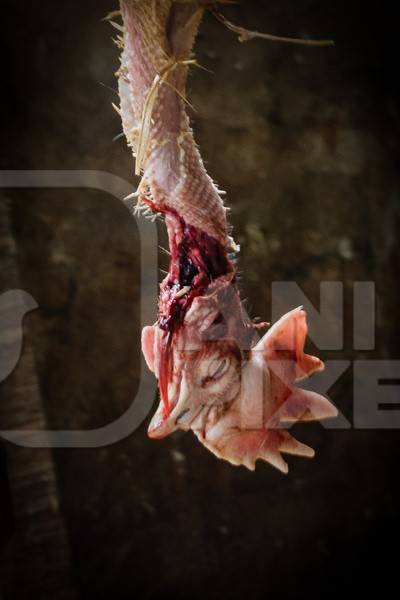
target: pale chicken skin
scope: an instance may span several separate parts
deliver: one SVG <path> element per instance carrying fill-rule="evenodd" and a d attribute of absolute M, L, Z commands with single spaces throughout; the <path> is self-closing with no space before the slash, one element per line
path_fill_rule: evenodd
<path fill-rule="evenodd" d="M 136 158 L 136 172 L 143 175 L 137 196 L 139 203 L 151 211 L 163 214 L 167 227 L 171 254 L 168 274 L 161 284 L 158 321 L 153 325 L 145 327 L 142 334 L 142 348 L 147 364 L 159 381 L 161 403 L 149 426 L 150 438 L 163 438 L 177 429 L 192 430 L 202 444 L 218 457 L 253 470 L 258 459 L 266 461 L 286 474 L 289 468 L 281 454 L 313 457 L 314 451 L 294 438 L 288 431 L 289 423 L 334 417 L 337 409 L 323 396 L 296 387 L 296 382 L 324 368 L 318 358 L 303 353 L 307 332 L 306 315 L 302 307 L 291 311 L 274 324 L 260 340 L 256 340 L 259 327 L 250 320 L 242 307 L 236 283 L 236 270 L 233 254 L 237 249 L 229 235 L 225 208 L 218 189 L 206 172 L 194 139 L 185 108 L 185 88 L 188 65 L 193 63 L 192 48 L 205 5 L 201 1 L 146 0 L 122 0 L 123 35 L 117 42 L 123 48 L 120 75 L 120 110 L 125 134 Z"/>

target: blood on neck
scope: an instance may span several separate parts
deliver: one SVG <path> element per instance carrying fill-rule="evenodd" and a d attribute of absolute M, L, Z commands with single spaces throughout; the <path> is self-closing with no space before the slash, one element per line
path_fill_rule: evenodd
<path fill-rule="evenodd" d="M 172 338 L 182 324 L 185 315 L 195 298 L 205 293 L 206 289 L 215 279 L 233 272 L 234 266 L 228 256 L 227 249 L 216 239 L 188 224 L 174 211 L 167 211 L 166 216 L 170 249 L 171 253 L 168 273 L 161 285 L 158 326 L 165 332 L 161 340 L 159 381 L 160 393 L 164 403 L 164 417 L 168 417 L 170 410 L 168 395 L 168 381 L 173 368 L 173 355 L 171 351 Z"/>

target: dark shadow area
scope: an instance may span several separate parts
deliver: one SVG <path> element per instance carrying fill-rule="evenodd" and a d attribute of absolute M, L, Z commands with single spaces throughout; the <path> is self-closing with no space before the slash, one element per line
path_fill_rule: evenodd
<path fill-rule="evenodd" d="M 281 35 L 336 39 L 334 48 L 306 48 L 257 40 L 242 44 L 209 14 L 205 17 L 196 48 L 197 61 L 211 71 L 192 70 L 188 94 L 198 112 L 192 114 L 194 131 L 210 174 L 226 192 L 235 239 L 240 244 L 243 297 L 249 297 L 250 315 L 271 319 L 271 282 L 295 281 L 318 309 L 321 281 L 343 282 L 343 350 L 309 347 L 324 360 L 350 360 L 349 367 L 328 392 L 352 427 L 339 430 L 316 423 L 295 426 L 301 440 L 317 449 L 315 460 L 290 459 L 288 477 L 261 463 L 253 474 L 217 460 L 190 434 L 178 433 L 162 442 L 150 441 L 146 434 L 147 421 L 122 442 L 96 449 L 57 449 L 50 453 L 57 483 L 57 500 L 38 508 L 40 519 L 25 541 L 27 548 L 43 537 L 43 544 L 25 585 L 25 569 L 32 557 L 19 558 L 17 528 L 29 527 L 30 496 L 20 481 L 36 480 L 34 461 L 44 460 L 39 450 L 19 449 L 18 463 L 4 455 L 15 451 L 6 441 L 0 450 L 2 577 L 0 592 L 6 600 L 73 598 L 117 599 L 174 597 L 308 599 L 390 592 L 397 589 L 397 553 L 393 549 L 400 534 L 398 468 L 400 457 L 400 435 L 396 429 L 359 429 L 353 425 L 353 361 L 398 359 L 399 319 L 400 121 L 397 19 L 382 3 L 353 0 L 243 0 L 242 5 L 223 7 L 227 17 L 246 27 Z M 0 227 L 0 255 L 8 256 L 11 238 L 18 284 L 3 270 L 0 294 L 17 285 L 34 297 L 40 307 L 25 317 L 23 357 L 32 352 L 37 389 L 47 426 L 56 429 L 88 429 L 102 426 L 119 417 L 132 404 L 140 376 L 140 241 L 134 220 L 117 199 L 99 190 L 5 190 L 0 193 L 10 219 L 8 233 Z M 135 184 L 133 161 L 123 138 L 115 140 L 122 128 L 110 102 L 118 102 L 114 73 L 120 65 L 111 27 L 100 20 L 116 6 L 107 1 L 63 2 L 12 0 L 3 3 L 2 138 L 0 170 L 96 170 L 109 172 Z M 372 280 L 376 287 L 376 339 L 373 351 L 353 348 L 353 283 Z M 24 361 L 0 386 L 3 408 L 10 412 Z M 51 505 L 65 553 L 53 568 L 51 533 L 45 526 Z M 18 488 L 14 486 L 15 466 L 26 462 L 33 466 L 20 471 Z M 61 569 L 69 585 L 54 584 Z M 159 222 L 160 244 L 165 246 L 163 225 Z M 164 269 L 166 259 L 160 252 L 159 266 Z M 20 391 L 31 401 L 30 387 Z"/>

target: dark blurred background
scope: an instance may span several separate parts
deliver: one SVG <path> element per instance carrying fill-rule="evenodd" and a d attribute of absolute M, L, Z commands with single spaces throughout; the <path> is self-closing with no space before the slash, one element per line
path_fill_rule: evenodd
<path fill-rule="evenodd" d="M 400 489 L 398 485 L 400 438 L 397 430 L 327 430 L 319 424 L 296 425 L 298 437 L 318 450 L 313 462 L 292 458 L 288 477 L 261 463 L 254 474 L 215 459 L 189 434 L 178 433 L 158 444 L 145 436 L 148 420 L 123 442 L 97 449 L 23 449 L 3 441 L 0 454 L 1 501 L 0 506 L 1 575 L 0 596 L 6 599 L 112 598 L 209 597 L 292 599 L 330 597 L 397 590 Z M 248 296 L 252 315 L 271 316 L 271 281 L 296 281 L 318 309 L 320 281 L 341 281 L 344 285 L 344 350 L 319 353 L 320 357 L 346 360 L 399 358 L 398 268 L 400 211 L 398 21 L 386 2 L 350 0 L 244 0 L 239 6 L 223 7 L 226 15 L 243 26 L 280 35 L 336 39 L 335 48 L 306 48 L 256 40 L 244 44 L 207 13 L 196 46 L 197 60 L 211 71 L 193 70 L 189 84 L 194 129 L 210 174 L 227 191 L 235 237 L 242 247 L 243 295 Z M 93 190 L 7 190 L 2 190 L 0 215 L 1 293 L 18 287 L 32 294 L 40 307 L 25 317 L 23 354 L 17 368 L 0 386 L 2 428 L 90 429 L 110 423 L 129 407 L 138 385 L 140 352 L 138 235 L 135 222 L 121 203 L 111 195 Z M 32 2 L 7 0 L 2 3 L 2 137 L 0 169 L 90 169 L 107 171 L 135 184 L 132 158 L 123 138 L 112 141 L 122 129 L 114 110 L 118 51 L 111 41 L 112 29 L 100 19 L 117 6 L 109 1 Z M 377 343 L 374 351 L 353 351 L 353 281 L 375 281 L 377 293 Z M 351 423 L 353 411 L 353 384 L 351 367 L 330 390 L 330 396 Z"/>

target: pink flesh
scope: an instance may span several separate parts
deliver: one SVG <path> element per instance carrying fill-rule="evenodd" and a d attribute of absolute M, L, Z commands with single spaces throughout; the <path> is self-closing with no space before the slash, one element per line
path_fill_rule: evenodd
<path fill-rule="evenodd" d="M 169 210 L 168 214 L 167 223 L 173 220 L 175 225 L 169 225 L 171 255 L 168 274 L 161 286 L 158 326 L 165 332 L 160 347 L 160 361 L 159 384 L 161 397 L 164 403 L 164 416 L 168 417 L 170 410 L 170 405 L 168 397 L 168 385 L 172 363 L 171 345 L 173 340 L 173 336 L 182 324 L 184 316 L 196 297 L 202 295 L 212 281 L 233 271 L 233 265 L 229 260 L 225 250 L 219 242 L 204 232 L 200 232 L 191 225 L 187 225 L 180 217 Z M 177 297 L 177 293 L 185 287 L 190 287 L 190 291 L 183 296 Z"/>
<path fill-rule="evenodd" d="M 226 212 L 216 187 L 206 171 L 195 143 L 183 99 L 188 67 L 180 64 L 169 75 L 168 82 L 159 86 L 158 96 L 152 114 L 152 122 L 148 147 L 143 165 L 143 176 L 149 187 L 152 200 L 158 209 L 172 209 L 188 224 L 216 239 L 223 245 L 227 245 L 227 231 Z M 122 0 L 121 6 L 126 32 L 124 36 L 125 47 L 122 57 L 122 75 L 120 79 L 121 108 L 124 131 L 135 148 L 138 136 L 132 135 L 132 128 L 141 126 L 143 109 L 148 91 L 155 77 L 168 63 L 168 57 L 189 58 L 202 12 L 195 3 L 174 3 L 168 0 L 155 3 L 145 0 Z"/>
<path fill-rule="evenodd" d="M 314 452 L 282 429 L 281 422 L 335 417 L 336 410 L 323 396 L 295 388 L 296 381 L 324 368 L 321 361 L 304 353 L 307 325 L 304 311 L 297 309 L 286 315 L 252 348 L 252 342 L 256 327 L 243 312 L 235 282 L 235 267 L 230 258 L 231 242 L 227 234 L 226 212 L 216 187 L 206 172 L 194 140 L 183 98 L 188 68 L 181 61 L 189 58 L 203 10 L 196 2 L 175 3 L 171 0 L 161 0 L 155 3 L 144 0 L 121 0 L 121 6 L 125 29 L 120 81 L 121 113 L 125 135 L 135 154 L 138 149 L 139 134 L 146 100 L 157 75 L 161 76 L 173 61 L 180 60 L 168 73 L 168 81 L 159 85 L 149 124 L 149 132 L 142 163 L 143 181 L 139 198 L 151 211 L 163 213 L 167 225 L 171 255 L 168 274 L 161 285 L 158 320 L 154 326 L 145 328 L 142 335 L 142 347 L 148 366 L 159 379 L 161 403 L 149 427 L 149 435 L 154 438 L 165 437 L 177 428 L 192 429 L 200 441 L 218 457 L 254 469 L 256 459 L 266 460 L 284 473 L 288 469 L 281 452 L 311 457 Z"/>

